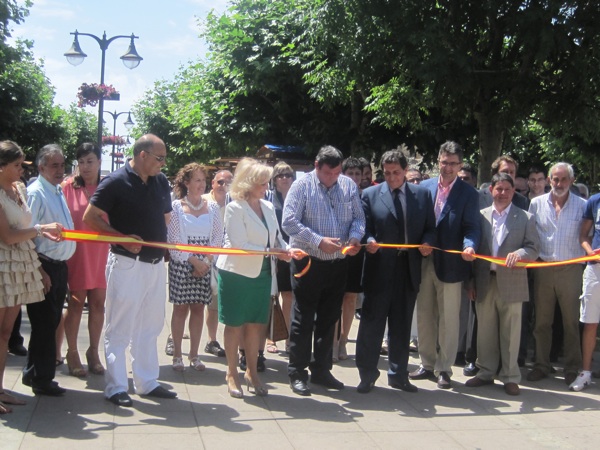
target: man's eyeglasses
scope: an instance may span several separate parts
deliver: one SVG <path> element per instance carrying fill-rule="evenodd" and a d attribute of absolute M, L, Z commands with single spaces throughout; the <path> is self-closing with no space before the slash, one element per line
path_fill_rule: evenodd
<path fill-rule="evenodd" d="M 217 183 L 220 186 L 224 186 L 226 184 L 231 184 L 229 183 L 225 180 L 218 180 Z"/>
<path fill-rule="evenodd" d="M 287 178 L 292 178 L 293 176 L 293 175 L 289 173 L 285 173 L 283 174 L 279 174 L 274 178 L 278 179 Z"/>
<path fill-rule="evenodd" d="M 155 158 L 157 162 L 164 162 L 166 160 L 166 156 L 158 156 L 149 151 L 144 150 L 144 152 L 149 154 Z"/>

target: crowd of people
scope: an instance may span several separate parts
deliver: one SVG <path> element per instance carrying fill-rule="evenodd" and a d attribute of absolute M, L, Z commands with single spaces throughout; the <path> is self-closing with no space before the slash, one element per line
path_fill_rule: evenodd
<path fill-rule="evenodd" d="M 412 393 L 419 391 L 413 380 L 431 379 L 441 390 L 452 387 L 452 367 L 462 361 L 469 388 L 492 385 L 497 378 L 508 395 L 517 395 L 532 336 L 535 340 L 534 365 L 525 377 L 533 383 L 551 375 L 558 351 L 564 356 L 564 380 L 571 390 L 580 391 L 591 383 L 592 358 L 600 315 L 600 268 L 596 263 L 559 263 L 587 255 L 595 256 L 600 244 L 599 193 L 586 200 L 588 190 L 576 187 L 573 169 L 567 162 L 529 169 L 527 180 L 518 176 L 518 163 L 510 156 L 501 156 L 491 166 L 492 181 L 477 188 L 477 170 L 463 161 L 462 147 L 451 140 L 440 146 L 435 177 L 411 166 L 402 150 L 385 151 L 378 164 L 382 178 L 373 181 L 371 163 L 363 158 L 346 158 L 334 146 L 321 147 L 311 172 L 297 178 L 291 166 L 280 162 L 273 168 L 253 158 L 242 158 L 233 173 L 223 169 L 215 174 L 206 193 L 209 174 L 204 166 L 191 162 L 178 171 L 172 186 L 161 171 L 168 157 L 164 141 L 150 133 L 135 141 L 132 158 L 116 171 L 100 179 L 101 149 L 85 142 L 76 150 L 77 172 L 65 179 L 65 160 L 61 148 L 53 143 L 42 148 L 35 159 L 40 176 L 26 188 L 22 181 L 24 154 L 14 141 L 0 142 L 0 365 L 0 414 L 24 402 L 2 388 L 2 375 L 23 304 L 32 328 L 22 380 L 37 395 L 61 396 L 66 392 L 54 379 L 65 336 L 67 369 L 71 376 L 105 375 L 105 399 L 121 407 L 133 406 L 128 387 L 127 356 L 130 352 L 134 393 L 159 398 L 178 397 L 159 383 L 158 338 L 164 324 L 166 299 L 173 304 L 170 334 L 166 349 L 175 371 L 206 370 L 199 353 L 204 321 L 209 335 L 205 352 L 227 358 L 226 390 L 234 399 L 245 396 L 238 369 L 242 369 L 246 391 L 262 397 L 269 393 L 259 374 L 265 367 L 265 353 L 287 352 L 289 385 L 296 395 L 311 396 L 311 383 L 340 391 L 345 385 L 332 375 L 333 363 L 349 358 L 347 345 L 353 317 L 360 319 L 356 344 L 357 392 L 366 394 L 376 386 L 380 354 L 388 354 L 388 386 Z M 282 350 L 266 336 L 273 300 L 279 297 L 289 335 Z M 63 240 L 62 229 L 92 231 L 130 238 L 119 244 Z M 87 302 L 89 346 L 86 352 L 87 368 L 82 364 L 77 343 L 83 308 Z M 143 241 L 237 250 L 222 254 L 146 245 Z M 418 349 L 420 366 L 409 372 L 409 354 Z M 223 324 L 224 349 L 217 340 L 218 323 Z M 186 364 L 183 358 L 186 323 L 189 333 Z M 521 262 L 538 263 L 539 267 L 524 269 Z M 104 329 L 104 359 L 99 350 Z"/>

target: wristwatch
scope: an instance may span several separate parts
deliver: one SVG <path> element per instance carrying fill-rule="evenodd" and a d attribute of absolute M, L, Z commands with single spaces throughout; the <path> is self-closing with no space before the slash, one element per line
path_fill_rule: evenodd
<path fill-rule="evenodd" d="M 36 224 L 32 227 L 36 230 L 37 233 L 37 237 L 42 237 L 43 233 L 42 232 L 42 228 L 40 224 Z"/>

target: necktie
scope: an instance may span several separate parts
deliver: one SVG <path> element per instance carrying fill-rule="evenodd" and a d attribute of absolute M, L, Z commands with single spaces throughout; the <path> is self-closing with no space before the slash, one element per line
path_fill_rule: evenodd
<path fill-rule="evenodd" d="M 396 212 L 396 217 L 398 222 L 398 226 L 400 238 L 399 244 L 405 244 L 405 224 L 404 215 L 400 198 L 401 193 L 400 188 L 394 190 L 393 200 L 394 198 L 394 204 Z"/>

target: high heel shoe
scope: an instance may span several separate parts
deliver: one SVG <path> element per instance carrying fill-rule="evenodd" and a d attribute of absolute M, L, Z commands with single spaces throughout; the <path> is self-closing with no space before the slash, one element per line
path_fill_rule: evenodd
<path fill-rule="evenodd" d="M 104 375 L 106 369 L 102 365 L 99 360 L 98 354 L 91 349 L 93 348 L 89 348 L 86 352 L 86 358 L 89 372 L 96 375 Z"/>
<path fill-rule="evenodd" d="M 81 378 L 87 376 L 87 371 L 82 365 L 79 356 L 78 351 L 74 350 L 67 350 L 66 358 L 68 369 L 69 374 L 76 377 Z"/>
<path fill-rule="evenodd" d="M 241 388 L 236 381 L 234 377 L 226 377 L 227 387 L 228 392 L 231 397 L 240 399 L 243 398 L 243 392 Z M 232 379 L 234 385 L 233 389 L 230 383 L 230 379 Z"/>
<path fill-rule="evenodd" d="M 268 394 L 268 389 L 261 385 L 262 386 L 254 386 L 254 384 L 251 380 L 246 374 L 244 377 L 247 386 L 248 392 L 253 393 L 258 396 L 267 396 Z"/>

